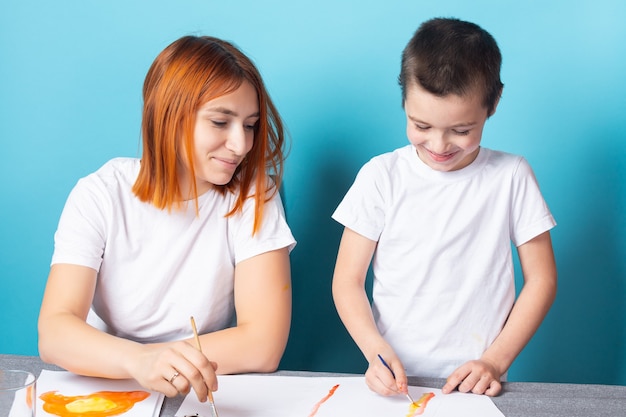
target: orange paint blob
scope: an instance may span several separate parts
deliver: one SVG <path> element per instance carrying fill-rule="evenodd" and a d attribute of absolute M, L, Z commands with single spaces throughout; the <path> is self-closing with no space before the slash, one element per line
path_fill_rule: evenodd
<path fill-rule="evenodd" d="M 81 396 L 64 396 L 59 394 L 55 391 L 50 391 L 39 396 L 44 401 L 43 408 L 46 412 L 62 417 L 105 417 L 119 415 L 131 409 L 135 403 L 139 402 L 147 398 L 150 394 L 144 391 L 116 392 L 112 391 L 103 391 Z"/>
<path fill-rule="evenodd" d="M 406 417 L 411 417 L 423 414 L 426 406 L 430 399 L 431 399 L 436 395 L 433 393 L 424 393 L 420 398 L 420 399 L 410 404 L 408 413 Z"/>

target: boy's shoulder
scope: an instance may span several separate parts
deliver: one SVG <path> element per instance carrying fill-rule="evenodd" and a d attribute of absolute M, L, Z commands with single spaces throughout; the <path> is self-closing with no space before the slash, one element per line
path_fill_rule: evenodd
<path fill-rule="evenodd" d="M 400 148 L 374 156 L 369 160 L 367 164 L 374 164 L 391 167 L 401 160 L 408 160 L 415 156 L 415 148 L 411 145 L 407 145 Z"/>
<path fill-rule="evenodd" d="M 518 159 L 523 157 L 520 155 L 504 151 L 498 150 L 493 149 L 482 146 L 481 147 L 481 152 L 485 153 L 486 154 L 491 158 L 506 159 L 504 160 L 513 159 Z"/>
<path fill-rule="evenodd" d="M 399 171 L 404 171 L 403 166 L 410 165 L 410 158 L 415 155 L 414 149 L 412 145 L 408 145 L 403 147 L 371 157 L 360 169 L 358 176 L 363 177 L 361 178 L 368 177 L 377 182 L 382 180 L 381 176 L 385 178 L 393 175 L 397 175 Z"/>
<path fill-rule="evenodd" d="M 516 167 L 522 164 L 528 165 L 524 157 L 518 154 L 482 147 L 479 156 L 479 157 L 491 165 L 502 166 L 507 166 Z"/>

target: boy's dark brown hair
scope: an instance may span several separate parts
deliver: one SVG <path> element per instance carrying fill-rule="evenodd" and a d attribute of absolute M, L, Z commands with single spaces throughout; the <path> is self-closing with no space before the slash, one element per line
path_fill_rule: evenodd
<path fill-rule="evenodd" d="M 490 116 L 494 111 L 503 89 L 503 84 L 500 79 L 500 72 L 502 57 L 495 39 L 486 31 L 476 24 L 452 18 L 436 18 L 424 22 L 415 33 L 403 51 L 399 81 L 402 91 L 402 102 L 404 106 L 407 88 L 413 83 L 417 83 L 428 92 L 441 97 L 451 94 L 464 96 L 477 90 L 483 92 L 483 104 Z"/>

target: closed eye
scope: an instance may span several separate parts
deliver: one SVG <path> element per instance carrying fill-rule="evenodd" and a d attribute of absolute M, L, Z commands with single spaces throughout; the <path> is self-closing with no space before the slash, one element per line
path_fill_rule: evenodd
<path fill-rule="evenodd" d="M 258 127 L 259 122 L 259 118 L 256 115 L 246 120 L 245 121 L 244 127 L 246 130 L 253 131 Z"/>

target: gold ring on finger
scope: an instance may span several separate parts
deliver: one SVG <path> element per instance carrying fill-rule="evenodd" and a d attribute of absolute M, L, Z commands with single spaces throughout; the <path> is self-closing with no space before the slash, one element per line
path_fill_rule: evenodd
<path fill-rule="evenodd" d="M 169 383 L 172 384 L 173 384 L 173 381 L 179 376 L 179 372 L 175 372 L 169 380 Z"/>

